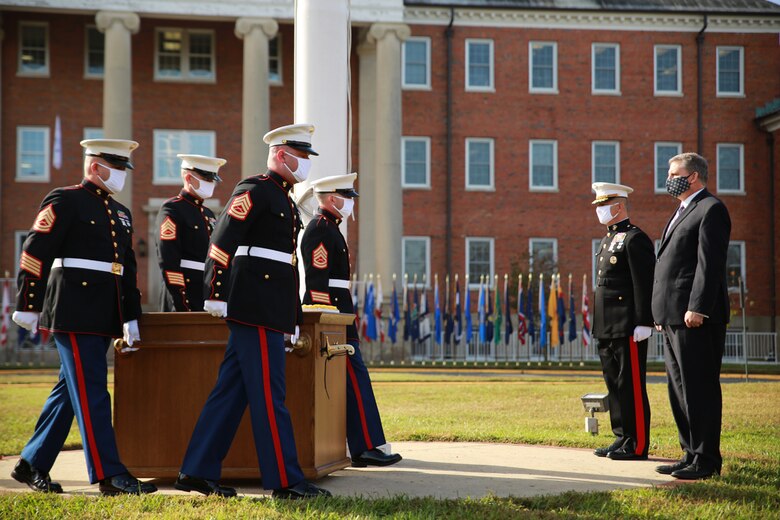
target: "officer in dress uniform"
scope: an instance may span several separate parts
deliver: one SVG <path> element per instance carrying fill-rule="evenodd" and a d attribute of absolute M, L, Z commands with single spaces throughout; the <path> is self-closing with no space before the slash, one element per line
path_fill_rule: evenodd
<path fill-rule="evenodd" d="M 301 250 L 306 276 L 306 290 L 303 301 L 307 304 L 335 305 L 340 312 L 353 314 L 354 310 L 350 290 L 350 259 L 347 245 L 338 225 L 352 213 L 354 198 L 359 195 L 353 188 L 356 172 L 346 175 L 329 176 L 312 182 L 310 187 L 318 200 L 319 210 L 307 226 L 301 241 Z M 399 462 L 402 457 L 398 454 L 387 454 L 376 448 L 386 443 L 379 413 L 367 369 L 362 359 L 356 326 L 352 324 L 347 327 L 347 340 L 355 349 L 354 355 L 347 357 L 347 439 L 353 467 L 386 466 Z"/>
<path fill-rule="evenodd" d="M 49 472 L 67 437 L 75 414 L 80 429 L 90 483 L 98 483 L 102 494 L 135 494 L 155 492 L 156 486 L 135 479 L 120 461 L 111 420 L 110 396 L 107 390 L 107 351 L 112 337 L 123 337 L 130 347 L 140 339 L 137 321 L 141 313 L 140 294 L 136 282 L 136 261 L 132 246 L 133 231 L 130 210 L 109 196 L 122 191 L 128 169 L 133 168 L 129 158 L 138 143 L 126 140 L 97 139 L 80 142 L 86 149 L 83 181 L 78 185 L 55 189 L 46 196 L 23 247 L 18 278 L 17 311 L 12 315 L 16 324 L 35 333 L 40 319 L 40 328 L 53 333 L 61 362 L 59 380 L 48 397 L 31 438 L 11 476 L 37 491 L 62 493 L 61 485 L 50 480 Z"/>
<path fill-rule="evenodd" d="M 161 293 L 160 310 L 164 312 L 174 311 L 181 312 L 203 310 L 203 275 L 210 237 L 216 220 L 212 211 L 203 205 L 203 200 L 211 197 L 216 186 L 221 180 L 218 174 L 219 168 L 226 163 L 226 159 L 188 154 L 177 154 L 182 159 L 181 172 L 183 187 L 179 195 L 164 202 L 158 215 L 158 261 L 163 277 L 165 288 Z"/>
<path fill-rule="evenodd" d="M 591 185 L 597 196 L 593 202 L 600 223 L 607 226 L 607 234 L 602 240 L 596 253 L 597 272 L 593 326 L 593 337 L 597 338 L 603 373 L 608 392 L 610 420 L 616 440 L 608 447 L 595 449 L 595 455 L 616 460 L 647 460 L 649 442 L 650 410 L 646 387 L 647 338 L 651 335 L 653 322 L 650 306 L 651 302 L 655 257 L 653 244 L 646 234 L 629 221 L 627 198 L 634 189 L 623 185 L 598 182 Z"/>
<path fill-rule="evenodd" d="M 275 129 L 265 135 L 263 140 L 270 146 L 267 173 L 242 180 L 236 187 L 212 234 L 205 270 L 204 310 L 215 316 L 226 318 L 230 333 L 224 359 L 220 367 L 218 378 L 197 422 L 175 485 L 176 489 L 235 497 L 235 489 L 220 485 L 221 467 L 248 403 L 254 439 L 264 488 L 273 490 L 273 497 L 300 498 L 330 496 L 329 492 L 306 481 L 298 462 L 290 416 L 285 404 L 285 334 L 291 335 L 295 341 L 302 320 L 296 250 L 296 241 L 300 226 L 299 211 L 290 197 L 291 186 L 307 178 L 310 166 L 309 156 L 318 154 L 311 148 L 312 124 L 296 124 Z"/>

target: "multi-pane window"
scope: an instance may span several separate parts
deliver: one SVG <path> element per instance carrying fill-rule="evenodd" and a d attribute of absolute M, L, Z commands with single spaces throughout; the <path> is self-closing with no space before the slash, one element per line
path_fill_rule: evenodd
<path fill-rule="evenodd" d="M 157 38 L 155 78 L 163 80 L 215 80 L 214 36 L 213 31 L 207 30 L 190 30 L 170 28 L 159 28 L 157 32 Z"/>
<path fill-rule="evenodd" d="M 529 87 L 530 92 L 557 92 L 557 43 L 553 42 L 535 42 L 531 41 L 529 45 Z"/>
<path fill-rule="evenodd" d="M 551 140 L 531 140 L 529 143 L 529 150 L 530 162 L 529 189 L 532 191 L 544 191 L 557 190 L 557 141 Z"/>
<path fill-rule="evenodd" d="M 745 241 L 730 241 L 727 252 L 727 274 L 728 286 L 730 291 L 739 291 L 739 278 L 742 278 L 743 287 L 746 286 L 745 253 Z"/>
<path fill-rule="evenodd" d="M 425 188 L 430 187 L 430 138 L 426 137 L 402 137 L 402 186 L 406 188 Z"/>
<path fill-rule="evenodd" d="M 430 237 L 412 236 L 402 237 L 402 249 L 404 277 L 409 283 L 413 283 L 416 275 L 417 284 L 421 284 L 425 279 L 427 283 L 430 279 L 429 273 L 430 271 Z"/>
<path fill-rule="evenodd" d="M 469 287 L 477 288 L 482 277 L 486 277 L 488 285 L 492 285 L 494 269 L 494 238 L 482 238 L 470 237 L 466 239 L 466 259 L 467 273 L 469 277 Z"/>
<path fill-rule="evenodd" d="M 668 160 L 681 153 L 682 147 L 682 143 L 670 142 L 656 142 L 654 155 L 655 159 L 655 193 L 666 193 L 666 180 L 668 176 L 669 166 Z"/>
<path fill-rule="evenodd" d="M 16 181 L 31 182 L 48 182 L 50 174 L 49 166 L 50 162 L 50 127 L 32 126 L 18 126 L 17 131 L 16 170 Z"/>
<path fill-rule="evenodd" d="M 104 71 L 104 43 L 105 39 L 103 33 L 93 26 L 86 27 L 85 64 L 85 77 L 103 77 Z"/>
<path fill-rule="evenodd" d="M 466 90 L 479 90 L 484 91 L 493 89 L 493 40 L 466 40 Z"/>
<path fill-rule="evenodd" d="M 718 96 L 739 96 L 744 94 L 744 84 L 743 79 L 744 75 L 743 62 L 743 57 L 744 51 L 743 47 L 717 47 L 717 92 Z"/>
<path fill-rule="evenodd" d="M 682 94 L 681 81 L 682 81 L 681 60 L 681 47 L 678 45 L 658 45 L 654 46 L 655 56 L 654 62 L 655 92 L 656 95 L 677 95 Z"/>
<path fill-rule="evenodd" d="M 269 83 L 276 84 L 282 84 L 281 34 L 277 34 L 275 37 L 270 39 L 268 43 L 269 47 L 268 49 L 269 55 Z"/>
<path fill-rule="evenodd" d="M 412 37 L 403 42 L 402 65 L 402 83 L 404 88 L 413 89 L 425 89 L 430 88 L 430 38 L 426 37 Z"/>
<path fill-rule="evenodd" d="M 47 76 L 49 72 L 48 27 L 46 23 L 21 22 L 19 25 L 19 40 L 18 73 L 24 75 L 36 75 Z"/>
<path fill-rule="evenodd" d="M 620 51 L 620 46 L 617 44 L 595 43 L 592 46 L 592 89 L 593 93 L 600 93 L 614 94 L 620 92 L 620 65 L 619 61 Z"/>
<path fill-rule="evenodd" d="M 181 153 L 216 156 L 215 146 L 216 136 L 214 131 L 200 131 L 168 130 L 160 129 L 154 131 L 154 163 L 153 184 L 180 184 L 181 161 L 176 155 Z"/>
<path fill-rule="evenodd" d="M 553 238 L 531 238 L 529 241 L 529 269 L 533 272 L 539 274 L 551 274 L 556 270 L 557 264 L 557 239 Z"/>
<path fill-rule="evenodd" d="M 719 193 L 744 193 L 743 144 L 717 144 L 717 189 Z"/>
<path fill-rule="evenodd" d="M 466 138 L 466 189 L 493 189 L 494 185 L 494 143 L 493 139 L 487 138 Z"/>
<path fill-rule="evenodd" d="M 606 141 L 594 141 L 592 144 L 592 182 L 599 182 L 620 183 L 620 166 L 619 143 Z"/>

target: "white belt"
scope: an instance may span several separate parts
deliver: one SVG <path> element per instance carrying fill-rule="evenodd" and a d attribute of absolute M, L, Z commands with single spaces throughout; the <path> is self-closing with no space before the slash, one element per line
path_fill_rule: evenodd
<path fill-rule="evenodd" d="M 205 271 L 205 262 L 200 262 L 189 260 L 182 259 L 179 265 L 183 268 L 193 269 L 194 270 Z"/>
<path fill-rule="evenodd" d="M 234 255 L 235 256 L 251 256 L 260 258 L 264 258 L 284 263 L 290 265 L 295 265 L 296 262 L 292 261 L 295 257 L 295 253 L 287 253 L 265 248 L 253 246 L 238 246 Z"/>
<path fill-rule="evenodd" d="M 105 272 L 122 276 L 124 268 L 122 264 L 115 262 L 107 262 L 84 259 L 72 258 L 55 258 L 52 264 L 52 269 L 65 267 L 68 268 L 77 268 Z"/>
<path fill-rule="evenodd" d="M 329 279 L 329 287 L 335 288 L 350 289 L 350 282 L 349 280 L 337 279 Z"/>

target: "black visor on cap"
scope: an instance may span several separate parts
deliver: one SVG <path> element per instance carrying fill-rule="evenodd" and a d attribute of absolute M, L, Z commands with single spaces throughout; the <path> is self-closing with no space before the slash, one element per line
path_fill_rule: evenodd
<path fill-rule="evenodd" d="M 221 182 L 222 180 L 216 172 L 212 172 L 201 169 L 194 167 L 186 168 L 184 169 L 190 171 L 198 174 L 198 175 L 211 182 Z"/>
<path fill-rule="evenodd" d="M 311 148 L 311 143 L 299 141 L 288 140 L 284 140 L 282 144 L 286 146 L 300 150 L 312 155 L 318 156 L 319 154 Z"/>
<path fill-rule="evenodd" d="M 104 153 L 97 154 L 88 154 L 89 156 L 98 157 L 102 158 L 111 164 L 122 168 L 129 169 L 134 169 L 134 168 L 128 157 L 118 155 L 114 154 Z"/>

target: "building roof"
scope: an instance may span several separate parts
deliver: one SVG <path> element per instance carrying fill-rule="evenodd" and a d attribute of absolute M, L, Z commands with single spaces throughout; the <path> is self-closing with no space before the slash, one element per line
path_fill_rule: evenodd
<path fill-rule="evenodd" d="M 780 6 L 765 0 L 610 0 L 404 0 L 405 6 L 450 7 L 551 10 L 657 12 L 673 12 L 727 14 L 773 14 L 780 15 Z"/>

